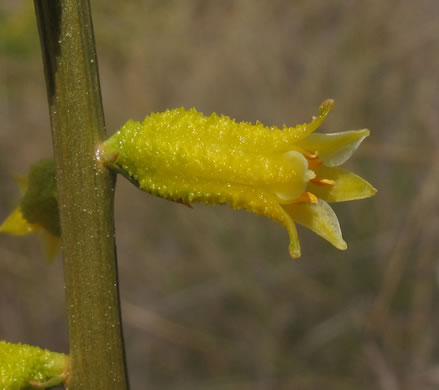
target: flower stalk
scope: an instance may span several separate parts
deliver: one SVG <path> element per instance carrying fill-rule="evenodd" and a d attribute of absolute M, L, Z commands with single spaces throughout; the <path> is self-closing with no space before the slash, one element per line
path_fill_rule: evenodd
<path fill-rule="evenodd" d="M 97 63 L 89 0 L 34 0 L 41 42 L 48 97 L 56 171 L 56 185 L 64 266 L 66 305 L 68 318 L 71 362 L 71 374 L 68 385 L 69 389 L 119 390 L 128 388 L 120 312 L 113 215 L 114 174 L 100 165 L 96 158 L 96 147 L 105 137 L 105 129 L 98 75 Z"/>

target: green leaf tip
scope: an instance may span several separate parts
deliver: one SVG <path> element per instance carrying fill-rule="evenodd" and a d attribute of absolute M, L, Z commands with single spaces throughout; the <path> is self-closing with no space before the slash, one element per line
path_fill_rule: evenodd
<path fill-rule="evenodd" d="M 53 352 L 36 347 L 23 344 L 15 344 L 4 341 L 0 341 L 0 388 L 3 390 L 20 390 L 37 388 L 44 389 L 65 383 L 69 379 L 70 367 L 70 356 L 60 353 Z"/>

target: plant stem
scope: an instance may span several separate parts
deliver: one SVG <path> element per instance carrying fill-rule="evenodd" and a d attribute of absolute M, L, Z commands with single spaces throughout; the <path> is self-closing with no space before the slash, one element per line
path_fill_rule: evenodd
<path fill-rule="evenodd" d="M 70 351 L 72 362 L 72 374 L 68 384 L 68 389 L 91 389 L 95 390 L 128 389 L 128 384 L 121 324 L 117 268 L 114 234 L 113 201 L 115 178 L 113 174 L 99 164 L 96 151 L 99 144 L 106 137 L 89 0 L 34 0 L 38 21 L 48 95 L 54 152 L 57 169 L 57 196 L 60 209 L 66 300 L 69 329 Z"/>

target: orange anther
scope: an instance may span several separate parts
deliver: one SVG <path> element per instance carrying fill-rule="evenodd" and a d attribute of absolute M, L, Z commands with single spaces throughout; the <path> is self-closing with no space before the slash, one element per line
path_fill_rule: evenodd
<path fill-rule="evenodd" d="M 319 152 L 317 151 L 312 152 L 306 151 L 303 153 L 306 159 L 307 158 L 309 160 L 313 160 L 318 159 L 319 155 Z"/>
<path fill-rule="evenodd" d="M 308 158 L 308 164 L 309 168 L 314 169 L 312 168 L 316 168 L 318 167 L 322 164 L 320 160 L 316 159 L 313 159 L 309 160 Z"/>
<path fill-rule="evenodd" d="M 313 184 L 317 185 L 328 186 L 328 185 L 330 186 L 335 185 L 335 181 L 330 179 L 322 179 L 317 177 L 315 178 L 310 180 Z"/>
<path fill-rule="evenodd" d="M 316 195 L 315 195 L 310 192 L 305 192 L 293 201 L 295 202 L 293 203 L 311 203 L 315 204 L 318 203 L 318 199 Z"/>
<path fill-rule="evenodd" d="M 308 151 L 304 151 L 303 154 L 305 158 L 306 158 L 308 162 L 309 168 L 316 168 L 322 164 L 320 160 L 319 159 L 319 152 L 317 151 L 312 152 Z"/>

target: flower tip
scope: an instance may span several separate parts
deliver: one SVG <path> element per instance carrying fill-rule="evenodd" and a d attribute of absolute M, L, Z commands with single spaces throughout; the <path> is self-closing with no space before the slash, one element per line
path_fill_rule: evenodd
<path fill-rule="evenodd" d="M 339 242 L 336 246 L 337 249 L 342 250 L 347 250 L 348 246 L 346 242 L 343 240 Z"/>
<path fill-rule="evenodd" d="M 29 223 L 23 216 L 20 208 L 18 206 L 6 219 L 0 226 L 0 233 L 15 235 L 24 235 L 29 234 L 35 231 L 35 226 Z"/>
<path fill-rule="evenodd" d="M 332 109 L 335 103 L 333 99 L 328 99 L 321 103 L 321 104 L 319 108 L 319 115 L 322 116 L 327 115 Z"/>
<path fill-rule="evenodd" d="M 297 259 L 301 257 L 301 249 L 294 245 L 290 245 L 289 249 L 289 253 L 290 255 L 293 259 Z"/>
<path fill-rule="evenodd" d="M 362 196 L 357 199 L 368 198 L 375 196 L 378 191 L 375 187 L 374 187 L 368 182 L 363 179 L 362 179 L 364 183 Z"/>

